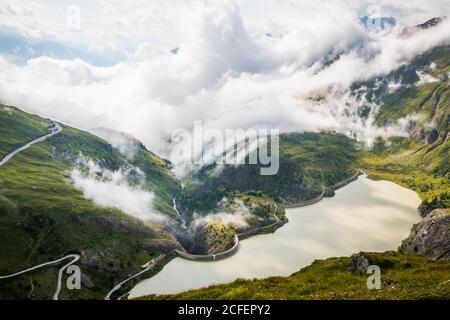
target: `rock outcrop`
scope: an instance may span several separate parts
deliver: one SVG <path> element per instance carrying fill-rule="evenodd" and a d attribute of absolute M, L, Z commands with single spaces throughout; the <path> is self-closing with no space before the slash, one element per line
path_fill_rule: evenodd
<path fill-rule="evenodd" d="M 216 221 L 211 221 L 196 227 L 195 226 L 194 237 L 195 240 L 194 247 L 190 253 L 202 255 L 206 255 L 217 254 L 225 251 L 233 247 L 234 243 L 234 236 L 235 232 L 231 227 L 220 223 Z"/>
<path fill-rule="evenodd" d="M 436 17 L 429 20 L 421 24 L 411 27 L 405 28 L 401 34 L 401 37 L 409 37 L 413 35 L 417 32 L 421 30 L 424 30 L 432 28 L 438 25 L 444 21 L 447 17 L 445 16 L 441 16 L 443 17 Z"/>
<path fill-rule="evenodd" d="M 439 131 L 435 128 L 422 128 L 422 129 L 415 131 L 412 135 L 416 140 L 420 140 L 425 142 L 426 144 L 430 145 L 435 143 L 439 138 Z"/>
<path fill-rule="evenodd" d="M 353 254 L 351 257 L 351 263 L 349 269 L 350 272 L 360 274 L 364 274 L 368 271 L 367 270 L 371 263 L 364 253 L 365 252 L 361 252 L 357 254 Z"/>
<path fill-rule="evenodd" d="M 399 250 L 403 253 L 408 254 L 415 254 L 427 256 L 435 260 L 450 260 L 450 209 L 436 209 L 425 217 L 421 222 L 413 227 L 410 237 L 403 242 Z"/>

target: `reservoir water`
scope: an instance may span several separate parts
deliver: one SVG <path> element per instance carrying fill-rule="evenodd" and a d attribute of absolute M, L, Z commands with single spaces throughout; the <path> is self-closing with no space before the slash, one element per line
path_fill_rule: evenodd
<path fill-rule="evenodd" d="M 370 180 L 361 175 L 358 180 L 337 191 L 335 196 L 310 206 L 286 210 L 289 222 L 272 234 L 256 236 L 241 242 L 238 252 L 228 259 L 214 262 L 197 262 L 176 258 L 169 262 L 160 273 L 137 284 L 130 293 L 130 298 L 151 294 L 169 294 L 221 283 L 231 282 L 239 278 L 263 278 L 273 276 L 287 276 L 310 264 L 316 259 L 350 255 L 362 251 L 375 251 L 380 252 L 397 249 L 403 239 L 408 237 L 412 225 L 421 220 L 416 210 L 421 201 L 416 193 L 390 182 Z"/>

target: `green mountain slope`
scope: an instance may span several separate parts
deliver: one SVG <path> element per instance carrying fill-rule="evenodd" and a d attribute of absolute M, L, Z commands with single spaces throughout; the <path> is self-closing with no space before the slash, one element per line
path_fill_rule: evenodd
<path fill-rule="evenodd" d="M 362 164 L 373 178 L 385 179 L 393 181 L 416 191 L 424 201 L 421 207 L 422 214 L 426 214 L 437 208 L 450 208 L 450 202 L 450 94 L 449 75 L 450 69 L 450 46 L 436 48 L 414 59 L 410 64 L 399 69 L 388 76 L 389 81 L 396 79 L 402 79 L 403 86 L 394 93 L 390 94 L 381 85 L 375 99 L 382 105 L 377 120 L 381 125 L 409 115 L 414 116 L 410 122 L 410 138 L 392 138 L 387 141 L 378 140 L 373 151 L 365 153 L 362 159 Z M 418 72 L 428 72 L 435 80 L 429 83 L 419 83 Z"/>
<path fill-rule="evenodd" d="M 322 193 L 323 187 L 331 186 L 354 175 L 354 166 L 358 157 L 358 153 L 355 143 L 350 139 L 344 136 L 331 133 L 305 133 L 301 134 L 289 134 L 280 136 L 280 166 L 278 174 L 266 176 L 260 174 L 261 165 L 224 166 L 218 170 L 216 165 L 207 166 L 190 176 L 185 183 L 185 189 L 180 202 L 188 211 L 206 212 L 212 210 L 218 201 L 223 197 L 234 192 L 252 192 L 266 195 L 278 203 L 293 204 L 316 197 Z"/>
<path fill-rule="evenodd" d="M 34 139 L 37 137 L 42 136 L 48 133 L 47 127 L 50 123 L 50 121 L 39 117 L 31 115 L 14 108 L 5 106 L 0 109 L 0 123 L 5 124 L 0 127 L 0 157 L 2 158 L 17 148 Z"/>
<path fill-rule="evenodd" d="M 331 133 L 304 133 L 302 134 L 288 134 L 280 136 L 280 148 L 279 152 L 280 166 L 279 171 L 276 175 L 264 176 L 260 174 L 261 165 L 243 165 L 235 166 L 231 165 L 219 166 L 214 164 L 204 167 L 188 176 L 184 181 L 185 186 L 177 202 L 190 231 L 188 235 L 180 241 L 189 252 L 200 254 L 221 252 L 233 245 L 233 234 L 273 224 L 278 220 L 286 221 L 285 212 L 281 205 L 293 205 L 319 197 L 323 194 L 324 189 L 355 175 L 355 168 L 359 152 L 354 141 L 344 136 Z M 200 217 L 217 212 L 225 212 L 230 215 L 237 214 L 244 214 L 247 224 L 244 228 L 237 226 L 225 226 L 219 221 L 208 222 L 203 225 L 198 224 Z M 211 246 L 207 243 L 212 243 L 218 238 L 223 239 L 227 239 L 218 251 L 211 251 Z M 333 190 L 328 188 L 325 196 L 333 196 Z M 283 224 L 279 224 L 275 227 L 264 231 L 272 231 Z"/>
<path fill-rule="evenodd" d="M 61 133 L 18 154 L 0 169 L 0 253 L 2 257 L 0 264 L 0 275 L 10 274 L 47 261 L 54 260 L 73 250 L 81 253 L 80 265 L 85 283 L 80 290 L 63 290 L 60 298 L 103 298 L 110 289 L 129 272 L 133 271 L 159 253 L 173 249 L 177 244 L 173 236 L 159 224 L 140 221 L 116 209 L 102 207 L 85 198 L 80 190 L 76 189 L 71 180 L 71 171 L 77 165 L 76 160 L 81 154 L 111 172 L 128 167 L 130 184 L 134 183 L 133 176 L 138 168 L 145 173 L 145 180 L 142 187 L 155 193 L 155 210 L 175 216 L 171 206 L 171 198 L 179 189 L 178 183 L 171 175 L 165 162 L 142 148 L 133 160 L 126 159 L 106 142 L 90 134 L 64 125 Z M 6 154 L 14 146 L 20 145 L 35 138 L 34 133 L 41 135 L 47 133 L 48 120 L 28 115 L 12 107 L 0 106 L 0 126 L 3 130 L 1 139 L 12 143 L 1 145 L 0 153 Z M 10 280 L 1 280 L 0 298 L 8 299 L 28 297 L 50 299 L 56 284 L 57 268 L 33 272 Z"/>

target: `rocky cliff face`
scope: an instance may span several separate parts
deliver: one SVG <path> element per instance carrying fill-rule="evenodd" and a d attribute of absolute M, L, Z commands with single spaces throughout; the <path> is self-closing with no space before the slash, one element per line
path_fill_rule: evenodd
<path fill-rule="evenodd" d="M 436 260 L 450 260 L 450 209 L 437 209 L 429 214 L 418 224 L 414 226 L 410 237 L 403 242 L 400 251 L 406 254 L 417 254 L 426 256 Z"/>
<path fill-rule="evenodd" d="M 423 141 L 427 144 L 429 145 L 433 144 L 438 140 L 439 136 L 439 131 L 435 128 L 422 128 L 418 130 L 417 130 L 412 133 L 412 136 L 414 139 Z"/>
<path fill-rule="evenodd" d="M 232 228 L 217 222 L 212 221 L 205 224 L 198 226 L 195 230 L 194 243 L 194 247 L 190 248 L 189 252 L 196 254 L 205 255 L 217 254 L 225 251 L 231 248 L 234 244 L 234 232 Z"/>

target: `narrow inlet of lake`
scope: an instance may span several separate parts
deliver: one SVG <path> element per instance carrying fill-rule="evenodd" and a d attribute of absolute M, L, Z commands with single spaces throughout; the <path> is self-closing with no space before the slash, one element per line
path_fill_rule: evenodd
<path fill-rule="evenodd" d="M 160 273 L 137 284 L 130 293 L 130 298 L 151 294 L 170 294 L 211 285 L 230 282 L 240 278 L 248 279 L 275 276 L 287 276 L 310 264 L 316 259 L 351 255 L 360 251 L 373 251 L 380 252 L 397 249 L 403 239 L 408 237 L 411 227 L 420 220 L 417 209 L 421 201 L 416 193 L 390 182 L 370 180 L 361 175 L 357 181 L 337 191 L 335 196 L 310 206 L 286 210 L 289 223 L 272 234 L 256 236 L 241 242 L 239 251 L 228 259 L 215 262 L 197 262 L 176 258 L 167 264 Z"/>

